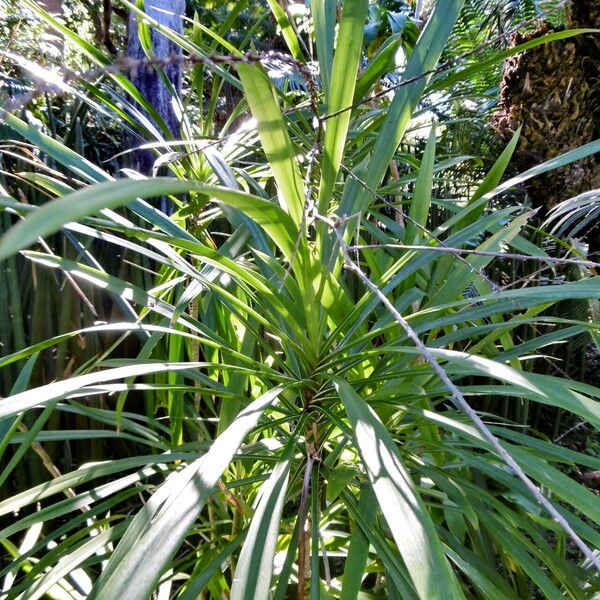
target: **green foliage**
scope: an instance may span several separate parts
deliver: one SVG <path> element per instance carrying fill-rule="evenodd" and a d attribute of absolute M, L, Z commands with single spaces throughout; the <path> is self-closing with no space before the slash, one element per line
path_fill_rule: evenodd
<path fill-rule="evenodd" d="M 460 190 L 439 151 L 445 120 L 422 114 L 442 88 L 451 96 L 464 73 L 431 76 L 461 14 L 462 1 L 439 0 L 424 29 L 411 40 L 404 85 L 385 96 L 362 102 L 390 67 L 390 55 L 375 55 L 360 79 L 360 41 L 369 18 L 367 0 L 346 0 L 336 41 L 326 3 L 314 2 L 315 27 L 304 30 L 275 2 L 272 7 L 291 53 L 304 59 L 307 48 L 317 48 L 324 81 L 307 81 L 308 94 L 276 88 L 268 76 L 279 64 L 273 56 L 245 62 L 238 57 L 195 66 L 194 81 L 184 101 L 182 140 L 169 144 L 125 98 L 132 86 L 122 74 L 111 74 L 111 85 L 86 83 L 86 98 L 141 136 L 152 136 L 158 165 L 166 165 L 170 177 L 144 177 L 125 169 L 117 179 L 45 128 L 3 112 L 2 121 L 45 158 L 31 165 L 22 151 L 0 198 L 6 230 L 0 242 L 6 288 L 0 299 L 16 315 L 25 286 L 14 270 L 46 278 L 49 302 L 66 313 L 54 332 L 15 331 L 0 365 L 11 392 L 0 403 L 0 480 L 10 482 L 10 492 L 0 501 L 3 598 L 200 598 L 376 598 L 437 599 L 593 598 L 599 584 L 595 567 L 571 541 L 600 548 L 598 497 L 565 473 L 570 469 L 600 469 L 599 457 L 564 448 L 526 426 L 528 405 L 562 409 L 597 429 L 600 425 L 599 389 L 592 385 L 536 372 L 531 355 L 580 333 L 597 335 L 598 324 L 590 318 L 570 319 L 552 310 L 563 301 L 592 301 L 600 296 L 600 277 L 588 275 L 563 285 L 540 287 L 538 278 L 513 288 L 507 253 L 519 253 L 544 266 L 545 252 L 527 239 L 530 212 L 497 198 L 534 176 L 598 152 L 598 140 L 502 183 L 516 137 L 474 189 L 448 197 L 437 193 L 440 181 Z M 403 317 L 506 450 L 568 523 L 573 537 L 548 515 L 492 444 L 451 399 L 451 391 L 371 287 L 349 268 L 348 256 Z M 195 121 L 207 84 L 215 95 L 225 83 L 240 91 L 229 121 L 217 123 L 215 102 Z M 228 50 L 228 42 L 213 30 L 212 35 L 170 36 L 188 52 L 204 56 Z M 422 154 L 408 155 L 401 146 L 420 117 L 430 132 Z M 51 348 L 63 367 L 46 380 L 33 376 Z M 109 59 L 71 32 L 74 47 L 101 66 Z M 90 313 L 109 297 L 116 303 L 107 325 Z M 145 199 L 168 195 L 177 210 L 168 217 Z M 25 456 L 41 461 L 35 481 L 24 478 Z M 90 340 L 98 342 L 89 356 L 71 349 Z M 97 442 L 101 452 L 84 457 L 84 440 Z M 400 43 L 395 30 L 381 52 Z M 481 63 L 480 70 L 501 60 L 500 54 Z M 488 275 L 497 264 L 503 275 L 495 281 Z M 67 301 L 66 284 L 78 294 Z M 308 77 L 304 65 L 287 61 Z"/>

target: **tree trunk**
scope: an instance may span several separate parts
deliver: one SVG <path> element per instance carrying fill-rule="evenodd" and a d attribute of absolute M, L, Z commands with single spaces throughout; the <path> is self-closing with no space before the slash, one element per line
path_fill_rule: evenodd
<path fill-rule="evenodd" d="M 48 38 L 48 42 L 52 47 L 56 49 L 56 58 L 62 57 L 64 50 L 64 41 L 61 35 L 56 32 L 53 29 L 49 28 L 45 31 Z M 39 0 L 39 5 L 47 12 L 54 17 L 61 17 L 63 14 L 63 0 Z"/>
<path fill-rule="evenodd" d="M 132 81 L 140 92 L 156 110 L 167 126 L 171 135 L 175 138 L 179 137 L 180 121 L 174 106 L 174 99 L 171 92 L 154 67 L 142 67 L 134 71 Z M 145 10 L 148 15 L 163 25 L 179 33 L 183 31 L 183 17 L 185 9 L 185 0 L 145 0 Z M 166 59 L 171 56 L 181 56 L 181 49 L 162 34 L 152 28 L 151 35 L 153 54 L 157 59 Z M 137 18 L 136 14 L 132 11 L 129 18 L 128 56 L 133 59 L 142 59 L 146 56 L 139 41 Z M 144 174 L 151 174 L 156 155 L 150 150 L 139 150 L 133 153 L 133 168 Z M 164 67 L 164 71 L 176 94 L 180 97 L 182 81 L 182 64 L 177 61 Z M 144 141 L 131 140 L 131 147 L 139 146 Z M 148 114 L 143 111 L 149 119 Z"/>
<path fill-rule="evenodd" d="M 600 138 L 600 47 L 597 36 L 581 35 L 575 37 L 542 45 L 510 58 L 505 63 L 500 102 L 500 111 L 496 118 L 497 128 L 504 137 L 509 138 L 521 127 L 520 141 L 512 160 L 520 172 Z M 545 217 L 554 206 L 578 195 L 600 187 L 600 158 L 594 155 L 535 178 L 525 185 L 533 205 L 540 210 L 540 218 Z M 569 374 L 581 376 L 577 369 L 588 369 L 599 357 L 593 346 L 585 357 L 586 367 L 576 363 L 571 359 L 585 352 L 582 346 L 590 341 L 583 335 L 571 339 L 568 344 L 554 350 L 553 356 L 562 360 L 562 369 Z M 573 28 L 598 28 L 600 24 L 600 0 L 572 0 L 568 15 L 569 26 Z M 554 307 L 555 314 L 584 320 L 592 314 L 590 302 L 569 300 Z M 535 32 L 524 35 L 516 34 L 511 42 L 515 46 L 557 30 L 548 23 L 542 23 Z M 577 235 L 583 235 L 591 254 L 600 249 L 599 229 L 593 225 Z M 564 277 L 567 281 L 581 278 L 580 269 L 557 268 L 555 278 Z"/>
<path fill-rule="evenodd" d="M 62 14 L 62 0 L 39 0 L 40 6 L 47 12 L 55 16 Z"/>
<path fill-rule="evenodd" d="M 518 128 L 522 127 L 519 145 L 513 160 L 520 171 L 550 159 L 600 137 L 600 115 L 598 111 L 600 96 L 598 85 L 600 74 L 600 52 L 596 36 L 579 36 L 542 45 L 510 58 L 505 64 L 500 103 L 500 111 L 496 118 L 496 125 L 503 137 L 510 138 Z M 527 188 L 534 204 L 545 212 L 560 202 L 586 191 L 600 187 L 600 164 L 596 157 L 591 157 L 535 179 Z M 572 0 L 569 13 L 569 24 L 573 27 L 594 28 L 600 26 L 600 0 Z M 511 44 L 518 45 L 556 30 L 549 23 L 542 23 L 536 31 L 524 35 L 516 34 Z"/>

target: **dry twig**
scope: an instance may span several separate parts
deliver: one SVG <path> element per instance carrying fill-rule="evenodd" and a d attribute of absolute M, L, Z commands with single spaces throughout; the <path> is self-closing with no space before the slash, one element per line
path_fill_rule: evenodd
<path fill-rule="evenodd" d="M 544 508 L 555 522 L 561 527 L 590 563 L 600 574 L 600 556 L 590 548 L 527 475 L 511 455 L 489 429 L 478 414 L 469 404 L 461 391 L 452 381 L 444 369 L 438 362 L 435 356 L 423 342 L 415 331 L 382 291 L 352 259 L 343 235 L 344 219 L 338 219 L 334 221 L 324 219 L 331 226 L 340 246 L 343 255 L 346 268 L 355 273 L 360 280 L 371 290 L 413 342 L 424 360 L 429 364 L 448 390 L 453 401 L 471 420 L 475 426 L 490 445 L 521 481 L 540 505 Z"/>

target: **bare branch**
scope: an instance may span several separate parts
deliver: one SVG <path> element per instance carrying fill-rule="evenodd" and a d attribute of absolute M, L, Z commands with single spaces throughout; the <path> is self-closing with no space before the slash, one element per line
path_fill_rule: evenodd
<path fill-rule="evenodd" d="M 413 342 L 423 358 L 430 364 L 434 371 L 449 391 L 452 399 L 455 403 L 472 421 L 481 434 L 531 493 L 538 503 L 548 512 L 551 517 L 565 532 L 586 558 L 596 569 L 600 574 L 600 558 L 583 540 L 573 529 L 567 521 L 526 474 L 485 424 L 478 414 L 469 404 L 461 391 L 452 381 L 444 369 L 438 362 L 434 355 L 422 341 L 414 330 L 377 285 L 375 285 L 358 265 L 351 258 L 348 245 L 344 241 L 343 231 L 344 219 L 333 222 L 333 229 L 343 254 L 345 264 L 347 269 L 355 273 L 358 277 L 376 296 Z M 328 218 L 327 222 L 332 223 Z"/>
<path fill-rule="evenodd" d="M 558 258 L 547 256 L 533 256 L 520 254 L 485 251 L 455 248 L 447 246 L 430 246 L 416 245 L 394 244 L 368 244 L 364 245 L 358 245 L 348 246 L 349 251 L 368 249 L 376 249 L 380 248 L 423 251 L 468 255 L 474 255 L 525 261 L 536 261 L 559 265 L 562 264 L 571 264 L 593 268 L 600 267 L 600 263 L 588 260 L 567 258 Z"/>

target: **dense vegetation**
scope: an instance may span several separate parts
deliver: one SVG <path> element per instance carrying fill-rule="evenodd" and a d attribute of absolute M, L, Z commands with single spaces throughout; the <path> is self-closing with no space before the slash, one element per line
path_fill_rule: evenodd
<path fill-rule="evenodd" d="M 598 355 L 600 279 L 592 250 L 600 203 L 591 184 L 571 196 L 578 168 L 594 172 L 599 144 L 592 127 L 545 156 L 531 155 L 532 121 L 545 99 L 519 86 L 543 61 L 572 46 L 571 71 L 587 63 L 595 22 L 581 22 L 581 5 L 527 0 L 440 0 L 429 2 L 396 0 L 188 2 L 180 30 L 165 25 L 159 1 L 98 3 L 2 1 L 0 147 L 0 546 L 0 598 L 117 599 L 401 598 L 407 600 L 597 598 L 600 593 L 600 500 L 595 490 L 600 473 Z M 583 68 L 576 91 L 593 105 L 595 79 Z M 574 114 L 542 112 L 552 133 Z M 542 186 L 552 185 L 552 205 L 539 200 Z"/>

